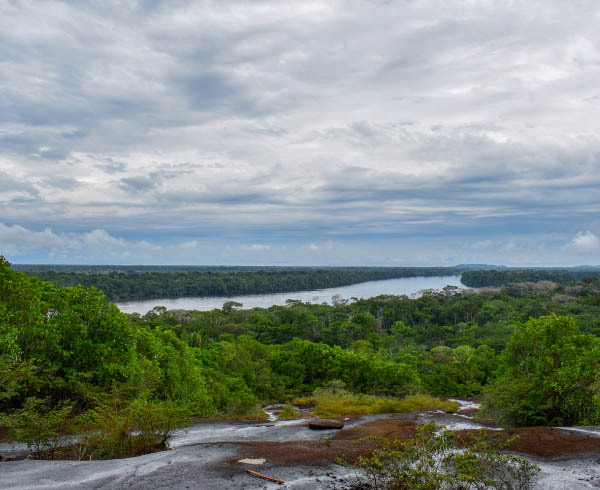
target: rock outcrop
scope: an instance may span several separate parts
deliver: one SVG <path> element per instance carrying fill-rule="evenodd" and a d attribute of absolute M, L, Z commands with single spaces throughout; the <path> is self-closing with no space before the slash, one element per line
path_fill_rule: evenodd
<path fill-rule="evenodd" d="M 317 430 L 330 429 L 342 429 L 344 426 L 344 422 L 339 421 L 334 419 L 313 419 L 308 424 L 309 428 Z"/>

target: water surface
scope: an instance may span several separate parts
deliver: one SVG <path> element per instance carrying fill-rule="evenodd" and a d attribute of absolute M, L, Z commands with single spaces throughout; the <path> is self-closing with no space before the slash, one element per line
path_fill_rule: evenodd
<path fill-rule="evenodd" d="M 460 274 L 451 276 L 413 277 L 366 282 L 340 287 L 306 291 L 251 295 L 210 297 L 190 297 L 170 299 L 155 299 L 115 303 L 124 312 L 145 314 L 156 306 L 164 306 L 169 310 L 174 309 L 197 310 L 206 311 L 221 307 L 226 301 L 235 301 L 243 304 L 244 309 L 259 307 L 267 308 L 274 305 L 285 305 L 287 300 L 291 299 L 314 303 L 332 303 L 332 297 L 338 295 L 343 299 L 359 298 L 368 298 L 384 294 L 395 295 L 407 295 L 411 297 L 420 297 L 420 291 L 428 289 L 441 289 L 447 285 L 463 287 L 460 281 Z"/>

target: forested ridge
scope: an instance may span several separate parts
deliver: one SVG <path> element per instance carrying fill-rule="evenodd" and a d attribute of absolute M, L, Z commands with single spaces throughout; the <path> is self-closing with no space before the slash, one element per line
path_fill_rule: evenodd
<path fill-rule="evenodd" d="M 171 298 L 201 296 L 226 296 L 288 292 L 338 287 L 369 281 L 409 277 L 451 275 L 460 273 L 462 269 L 451 267 L 347 267 L 343 268 L 233 267 L 196 267 L 162 266 L 54 266 L 28 266 L 15 267 L 43 280 L 52 282 L 59 287 L 82 285 L 87 288 L 93 286 L 103 291 L 109 301 L 121 301 L 160 298 Z"/>
<path fill-rule="evenodd" d="M 600 423 L 599 385 L 600 359 L 600 279 L 564 285 L 511 285 L 496 291 L 477 293 L 450 287 L 412 299 L 402 296 L 384 296 L 356 301 L 342 301 L 334 306 L 293 302 L 288 305 L 242 310 L 232 303 L 211 311 L 168 311 L 160 306 L 143 316 L 122 314 L 98 289 L 76 286 L 63 288 L 11 269 L 9 263 L 0 257 L 0 421 L 17 431 L 52 421 L 81 421 L 76 430 L 92 427 L 96 441 L 86 446 L 94 457 L 134 454 L 140 449 L 129 445 L 130 433 L 151 434 L 155 443 L 157 427 L 170 427 L 177 414 L 200 416 L 245 416 L 256 414 L 262 404 L 273 401 L 285 402 L 335 383 L 349 392 L 392 397 L 421 393 L 443 396 L 484 396 L 486 413 L 504 425 L 553 425 Z"/>
<path fill-rule="evenodd" d="M 498 287 L 515 283 L 549 281 L 561 284 L 566 284 L 587 279 L 600 278 L 600 270 L 590 268 L 546 269 L 520 269 L 512 268 L 490 269 L 478 269 L 473 265 L 461 265 L 453 267 L 323 267 L 213 266 L 123 266 L 81 265 L 21 265 L 12 265 L 13 270 L 21 271 L 45 281 L 49 281 L 60 287 L 76 286 L 95 287 L 103 291 L 108 300 L 115 302 L 149 299 L 212 296 L 230 296 L 302 291 L 346 286 L 363 282 L 408 277 L 423 277 L 457 275 L 461 274 L 461 282 L 467 287 Z"/>
<path fill-rule="evenodd" d="M 461 282 L 468 287 L 497 287 L 517 283 L 549 281 L 562 284 L 580 281 L 586 279 L 594 279 L 600 278 L 600 270 L 594 269 L 571 268 L 569 269 L 514 269 L 492 270 L 472 270 L 463 272 L 461 276 Z"/>

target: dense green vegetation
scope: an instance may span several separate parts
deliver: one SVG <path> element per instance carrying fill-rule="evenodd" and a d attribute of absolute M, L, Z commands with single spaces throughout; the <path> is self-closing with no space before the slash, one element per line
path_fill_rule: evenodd
<path fill-rule="evenodd" d="M 166 444 L 169 434 L 189 416 L 246 416 L 259 414 L 260 404 L 311 395 L 326 386 L 344 385 L 349 400 L 362 393 L 361 403 L 378 408 L 384 396 L 393 410 L 398 397 L 426 393 L 438 396 L 487 396 L 487 412 L 506 425 L 595 423 L 599 422 L 598 377 L 600 358 L 597 337 L 600 333 L 600 279 L 590 279 L 574 284 L 540 286 L 516 285 L 477 294 L 450 287 L 417 298 L 384 296 L 329 306 L 292 302 L 285 306 L 241 310 L 232 302 L 212 311 L 168 311 L 160 306 L 143 316 L 122 314 L 98 289 L 76 286 L 63 288 L 16 271 L 0 257 L 0 411 L 3 423 L 46 456 L 54 454 L 62 442 L 47 435 L 83 430 L 96 436 L 84 439 L 78 453 L 97 458 L 133 454 Z"/>
<path fill-rule="evenodd" d="M 461 282 L 468 287 L 497 287 L 515 283 L 550 281 L 561 284 L 565 284 L 586 279 L 596 279 L 600 278 L 600 270 L 595 270 L 575 268 L 569 269 L 514 269 L 492 270 L 471 270 L 463 272 L 461 278 Z"/>
<path fill-rule="evenodd" d="M 573 318 L 553 315 L 531 320 L 517 327 L 500 358 L 499 375 L 490 388 L 487 403 L 489 414 L 507 425 L 560 425 L 593 424 L 598 422 L 597 384 L 600 361 L 600 339 L 593 335 L 582 334 Z"/>
<path fill-rule="evenodd" d="M 319 289 L 345 286 L 362 282 L 407 277 L 423 277 L 456 275 L 461 274 L 461 282 L 469 287 L 497 287 L 516 283 L 550 281 L 561 284 L 600 278 L 600 272 L 597 268 L 531 269 L 494 268 L 490 266 L 461 265 L 453 267 L 292 267 L 244 266 L 154 266 L 68 265 L 47 265 L 21 264 L 12 266 L 13 270 L 21 271 L 45 281 L 49 281 L 60 287 L 81 285 L 87 288 L 92 286 L 103 291 L 107 299 L 114 302 L 158 298 L 171 298 L 201 296 L 231 296 L 249 294 L 262 294 Z"/>
<path fill-rule="evenodd" d="M 372 268 L 366 267 L 326 268 L 201 268 L 161 267 L 139 266 L 114 266 L 103 269 L 102 266 L 79 266 L 75 269 L 65 266 L 29 266 L 20 266 L 29 274 L 61 287 L 81 285 L 88 287 L 94 286 L 102 291 L 110 301 L 121 301 L 154 298 L 169 298 L 203 296 L 225 296 L 300 291 L 344 286 L 369 281 L 408 277 L 450 275 L 460 273 L 460 269 L 449 267 Z"/>

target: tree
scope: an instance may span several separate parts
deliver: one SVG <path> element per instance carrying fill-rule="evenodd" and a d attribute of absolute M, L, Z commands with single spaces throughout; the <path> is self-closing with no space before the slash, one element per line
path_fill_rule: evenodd
<path fill-rule="evenodd" d="M 484 410 L 502 424 L 511 426 L 542 425 L 565 425 L 596 424 L 600 419 L 600 407 L 594 386 L 598 378 L 598 370 L 600 366 L 600 339 L 592 335 L 582 334 L 573 317 L 552 315 L 528 320 L 525 324 L 519 324 L 500 357 L 499 376 L 488 392 Z"/>

